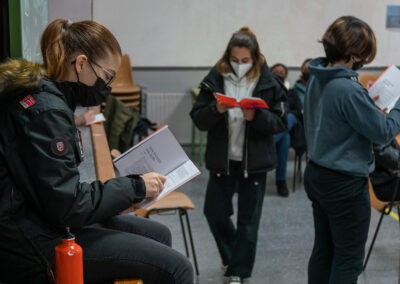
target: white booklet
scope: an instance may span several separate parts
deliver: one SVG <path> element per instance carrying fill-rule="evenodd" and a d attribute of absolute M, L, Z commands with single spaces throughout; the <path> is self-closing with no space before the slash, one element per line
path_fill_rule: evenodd
<path fill-rule="evenodd" d="M 390 65 L 380 76 L 375 82 L 369 89 L 369 94 L 371 98 L 375 97 L 375 96 L 379 95 L 379 99 L 375 103 L 378 107 L 382 109 L 387 108 L 388 113 L 394 106 L 400 96 L 400 70 L 394 65 Z"/>
<path fill-rule="evenodd" d="M 86 123 L 87 127 L 89 125 L 91 125 L 95 123 L 104 122 L 106 120 L 103 114 L 104 113 L 98 113 L 100 114 L 96 114 L 94 120 L 91 121 Z"/>
<path fill-rule="evenodd" d="M 121 176 L 125 176 L 133 174 L 140 175 L 151 172 L 156 172 L 163 175 L 167 178 L 164 188 L 158 197 L 150 201 L 144 200 L 141 204 L 141 208 L 146 208 L 155 202 L 189 181 L 201 173 L 198 169 L 188 157 L 174 136 L 166 125 L 161 128 L 122 154 L 113 161 L 116 168 Z"/>

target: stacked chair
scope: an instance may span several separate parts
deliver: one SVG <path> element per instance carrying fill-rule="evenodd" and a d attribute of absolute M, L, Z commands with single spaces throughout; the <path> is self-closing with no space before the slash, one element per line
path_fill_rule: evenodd
<path fill-rule="evenodd" d="M 132 106 L 137 107 L 140 112 L 141 104 L 141 91 L 142 91 L 140 86 L 136 85 L 133 79 L 132 68 L 128 54 L 123 54 L 121 64 L 119 69 L 117 72 L 114 82 L 111 84 L 112 90 L 111 94 L 121 101 L 127 106 Z"/>

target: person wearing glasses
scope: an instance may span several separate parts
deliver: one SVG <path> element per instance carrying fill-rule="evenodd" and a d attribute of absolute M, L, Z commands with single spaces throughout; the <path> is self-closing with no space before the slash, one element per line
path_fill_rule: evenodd
<path fill-rule="evenodd" d="M 193 283 L 193 268 L 187 258 L 171 248 L 171 234 L 168 228 L 156 222 L 131 215 L 119 213 L 143 200 L 155 198 L 163 188 L 166 178 L 156 173 L 115 178 L 103 183 L 97 180 L 89 184 L 80 182 L 78 166 L 81 161 L 81 152 L 74 117 L 74 110 L 77 105 L 92 106 L 101 104 L 110 93 L 110 86 L 121 63 L 121 49 L 116 39 L 108 29 L 94 21 L 71 22 L 65 19 L 56 19 L 46 28 L 41 39 L 41 45 L 44 67 L 21 59 L 10 60 L 0 65 L 0 253 L 2 261 L 0 268 L 0 283 L 53 283 L 54 267 L 54 249 L 58 245 L 66 227 L 70 227 L 76 238 L 77 243 L 83 247 L 84 283 L 111 283 L 117 279 L 141 278 L 145 283 Z"/>

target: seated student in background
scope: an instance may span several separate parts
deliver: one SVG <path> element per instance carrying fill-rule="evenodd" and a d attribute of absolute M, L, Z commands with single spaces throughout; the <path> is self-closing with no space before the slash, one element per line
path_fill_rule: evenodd
<path fill-rule="evenodd" d="M 305 132 L 307 141 L 308 161 L 304 176 L 304 183 L 307 194 L 312 203 L 315 232 L 315 240 L 308 267 L 308 284 L 352 284 L 357 283 L 358 276 L 361 272 L 370 222 L 371 211 L 368 184 L 368 177 L 374 166 L 373 143 L 382 144 L 389 143 L 400 131 L 400 100 L 397 101 L 393 109 L 386 115 L 376 108 L 366 89 L 359 83 L 357 70 L 365 64 L 372 62 L 376 54 L 376 39 L 374 33 L 367 23 L 352 16 L 343 16 L 334 21 L 327 29 L 321 40 L 327 57 L 314 59 L 308 63 L 311 75 L 306 91 L 304 109 Z"/>
<path fill-rule="evenodd" d="M 292 89 L 297 95 L 301 102 L 302 110 L 304 106 L 304 98 L 306 90 L 306 88 L 310 74 L 309 68 L 308 67 L 308 63 L 311 59 L 312 58 L 308 58 L 302 63 L 301 68 L 301 75 L 299 79 L 296 82 Z"/>
<path fill-rule="evenodd" d="M 396 187 L 400 187 L 399 179 L 398 175 L 395 171 L 399 172 L 400 168 L 400 147 L 395 139 L 390 142 L 386 144 L 374 144 L 375 170 L 370 174 L 370 178 L 372 183 L 375 194 L 379 200 L 384 201 L 391 201 Z M 400 200 L 400 188 L 398 188 L 397 193 L 394 200 Z"/>
<path fill-rule="evenodd" d="M 119 213 L 146 198 L 151 199 L 159 194 L 166 180 L 164 176 L 154 173 L 138 176 L 134 175 L 111 179 L 106 182 L 81 183 L 78 168 L 81 159 L 81 155 L 74 118 L 74 110 L 77 104 L 84 106 L 92 106 L 101 104 L 110 93 L 110 85 L 121 63 L 121 50 L 118 42 L 110 31 L 95 21 L 85 21 L 72 23 L 64 19 L 58 19 L 49 24 L 41 37 L 41 47 L 45 69 L 41 66 L 22 60 L 10 60 L 0 66 L 0 254 L 2 261 L 0 268 L 0 282 L 13 283 L 47 283 L 51 281 L 50 272 L 54 267 L 54 249 L 59 244 L 66 227 L 71 227 L 77 242 L 83 249 L 83 263 L 85 283 L 111 283 L 118 278 L 141 278 L 146 283 L 193 283 L 193 269 L 187 258 L 171 248 L 171 233 L 165 226 L 147 219 Z"/>
<path fill-rule="evenodd" d="M 289 191 L 286 182 L 287 163 L 289 150 L 291 143 L 291 139 L 290 132 L 297 123 L 299 119 L 302 114 L 302 105 L 296 93 L 292 92 L 288 92 L 287 96 L 288 106 L 288 125 L 287 130 L 280 133 L 274 135 L 274 140 L 276 148 L 278 160 L 278 164 L 275 173 L 276 187 L 277 185 L 277 192 L 280 196 L 287 197 L 289 196 Z M 280 71 L 287 70 L 286 66 L 282 63 L 274 64 L 275 68 L 270 68 L 271 74 L 274 75 L 278 82 L 283 84 L 284 78 Z M 287 75 L 287 71 L 285 74 Z"/>
<path fill-rule="evenodd" d="M 280 78 L 283 84 L 288 91 L 290 88 L 290 83 L 291 82 L 287 81 L 288 71 L 288 69 L 285 65 L 281 63 L 277 63 L 270 68 L 270 72 L 274 74 Z"/>
<path fill-rule="evenodd" d="M 227 267 L 225 275 L 229 277 L 229 283 L 234 284 L 242 283 L 242 279 L 251 276 L 256 253 L 258 229 L 261 216 L 266 184 L 266 172 L 276 168 L 276 156 L 273 135 L 286 129 L 286 112 L 282 103 L 286 98 L 285 93 L 270 73 L 265 58 L 261 53 L 255 34 L 247 27 L 243 27 L 232 35 L 225 52 L 222 57 L 204 79 L 200 85 L 201 90 L 190 114 L 196 126 L 201 130 L 208 132 L 206 155 L 206 167 L 210 172 L 210 176 L 205 199 L 204 212 L 218 248 L 224 267 Z M 239 100 L 248 97 L 257 97 L 263 99 L 269 105 L 269 109 L 251 109 L 231 108 L 227 105 L 218 104 L 214 96 L 215 91 L 235 98 Z M 232 198 L 236 187 L 238 191 L 238 214 L 236 228 L 231 219 L 233 213 Z"/>

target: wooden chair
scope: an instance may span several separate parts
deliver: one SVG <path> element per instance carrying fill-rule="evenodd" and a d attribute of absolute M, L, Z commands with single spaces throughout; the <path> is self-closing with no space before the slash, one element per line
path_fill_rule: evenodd
<path fill-rule="evenodd" d="M 158 214 L 162 215 L 163 213 L 172 212 L 177 212 L 180 220 L 181 228 L 183 236 L 186 254 L 189 259 L 189 252 L 186 235 L 185 228 L 183 220 L 183 216 L 185 216 L 191 247 L 196 274 L 199 275 L 197 260 L 194 246 L 192 234 L 189 218 L 187 210 L 194 210 L 195 206 L 188 196 L 181 192 L 172 192 L 156 202 L 152 205 L 145 209 L 139 209 L 135 211 L 136 215 L 148 218 L 154 214 Z"/>
<path fill-rule="evenodd" d="M 103 123 L 97 123 L 91 125 L 92 139 L 96 172 L 96 176 L 100 181 L 104 182 L 115 177 L 115 174 L 109 150 L 107 139 L 104 128 Z M 139 279 L 131 279 L 127 280 L 116 280 L 113 284 L 143 284 L 143 281 Z M 99 113 L 100 109 L 99 107 L 95 107 L 95 113 Z"/>
<path fill-rule="evenodd" d="M 126 53 L 122 57 L 121 64 L 119 70 L 118 70 L 114 81 L 111 85 L 112 89 L 111 94 L 115 96 L 118 99 L 124 102 L 128 106 L 137 106 L 140 111 L 141 99 L 141 87 L 135 84 L 133 79 L 132 68 L 129 57 Z"/>
<path fill-rule="evenodd" d="M 359 79 L 359 81 L 364 88 L 369 89 L 372 85 L 379 77 L 379 75 L 377 75 L 369 73 L 361 73 Z"/>
<path fill-rule="evenodd" d="M 199 131 L 199 163 L 201 167 L 203 164 L 204 154 L 203 156 L 204 148 L 204 131 Z M 191 152 L 194 157 L 195 152 L 196 136 L 196 127 L 192 121 L 192 129 L 191 148 Z M 200 88 L 196 87 L 191 89 L 192 100 L 192 104 L 193 106 L 200 92 Z"/>
<path fill-rule="evenodd" d="M 114 284 L 143 284 L 143 281 L 138 279 L 133 279 L 131 280 L 118 280 L 114 281 Z"/>
<path fill-rule="evenodd" d="M 384 216 L 390 214 L 393 207 L 397 207 L 398 214 L 400 215 L 400 201 L 395 201 L 395 197 L 397 196 L 398 186 L 399 188 L 399 182 L 397 182 L 396 187 L 394 191 L 392 200 L 390 201 L 383 201 L 379 200 L 375 194 L 371 181 L 368 179 L 369 186 L 369 190 L 371 206 L 372 207 L 378 211 L 381 212 L 381 215 L 375 232 L 369 249 L 363 266 L 363 270 L 365 270 L 371 253 L 377 236 Z"/>

